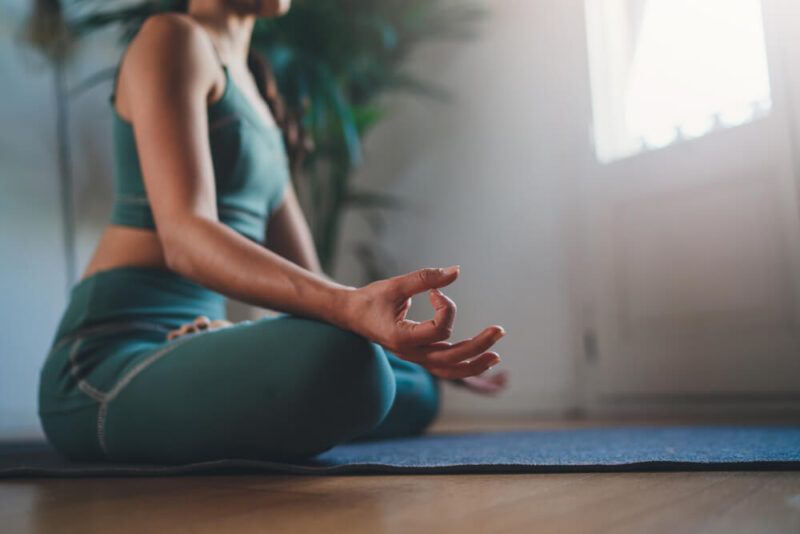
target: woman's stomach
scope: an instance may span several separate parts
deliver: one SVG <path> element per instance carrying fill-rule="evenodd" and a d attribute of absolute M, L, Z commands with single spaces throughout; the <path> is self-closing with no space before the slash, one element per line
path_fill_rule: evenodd
<path fill-rule="evenodd" d="M 111 224 L 106 227 L 85 270 L 82 274 L 81 279 L 85 279 L 94 273 L 118 267 L 130 266 L 160 268 L 168 269 L 161 242 L 158 235 L 154 230 L 122 226 Z"/>

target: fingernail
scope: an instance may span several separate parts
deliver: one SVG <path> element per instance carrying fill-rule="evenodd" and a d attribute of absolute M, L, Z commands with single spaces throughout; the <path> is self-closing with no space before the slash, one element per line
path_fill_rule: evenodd
<path fill-rule="evenodd" d="M 505 336 L 506 332 L 502 327 L 497 327 L 497 328 L 492 338 L 496 341 L 500 339 Z"/>
<path fill-rule="evenodd" d="M 452 273 L 457 273 L 460 269 L 460 265 L 454 265 L 448 267 L 444 269 L 444 273 L 447 275 L 454 274 Z"/>

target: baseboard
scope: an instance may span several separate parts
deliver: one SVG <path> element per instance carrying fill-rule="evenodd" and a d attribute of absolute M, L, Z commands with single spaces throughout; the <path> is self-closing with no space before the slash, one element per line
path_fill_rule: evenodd
<path fill-rule="evenodd" d="M 598 399 L 593 403 L 588 403 L 583 409 L 587 416 L 614 416 L 641 415 L 680 416 L 783 417 L 800 417 L 800 392 L 778 392 L 772 393 L 752 392 L 645 394 L 629 394 L 607 395 Z"/>

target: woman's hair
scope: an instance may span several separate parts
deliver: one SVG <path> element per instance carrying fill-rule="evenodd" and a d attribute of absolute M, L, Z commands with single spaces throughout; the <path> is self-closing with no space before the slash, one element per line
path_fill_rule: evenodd
<path fill-rule="evenodd" d="M 310 137 L 304 129 L 299 116 L 287 107 L 280 94 L 276 78 L 268 61 L 264 55 L 251 48 L 247 61 L 248 66 L 254 78 L 260 94 L 267 104 L 279 128 L 281 129 L 292 173 L 298 170 L 304 158 L 314 148 Z"/>

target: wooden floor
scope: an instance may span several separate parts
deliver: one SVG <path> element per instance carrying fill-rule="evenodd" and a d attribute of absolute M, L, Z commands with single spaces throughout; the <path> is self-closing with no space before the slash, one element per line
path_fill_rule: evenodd
<path fill-rule="evenodd" d="M 545 532 L 570 533 L 606 532 L 685 533 L 800 533 L 800 472 L 765 472 L 607 473 L 510 475 L 357 476 L 333 477 L 250 475 L 128 479 L 46 480 L 15 480 L 0 482 L 0 532 L 18 533 L 37 532 L 265 532 L 444 533 Z"/>

